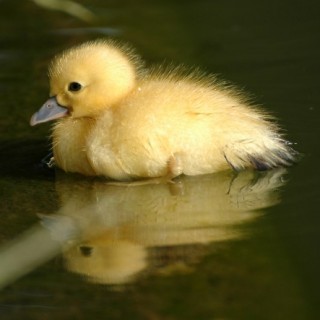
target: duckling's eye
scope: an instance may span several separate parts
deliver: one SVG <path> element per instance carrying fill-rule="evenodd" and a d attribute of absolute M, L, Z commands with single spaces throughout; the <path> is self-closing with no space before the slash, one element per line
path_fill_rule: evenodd
<path fill-rule="evenodd" d="M 68 90 L 74 92 L 81 90 L 82 86 L 80 83 L 76 82 L 71 82 L 68 87 Z"/>
<path fill-rule="evenodd" d="M 93 251 L 93 247 L 87 246 L 80 246 L 79 248 L 82 255 L 86 257 L 90 257 L 92 255 Z"/>

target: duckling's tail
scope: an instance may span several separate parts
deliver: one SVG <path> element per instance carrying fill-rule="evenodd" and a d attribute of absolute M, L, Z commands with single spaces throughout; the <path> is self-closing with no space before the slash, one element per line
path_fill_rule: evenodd
<path fill-rule="evenodd" d="M 288 167 L 298 162 L 301 158 L 301 154 L 292 148 L 292 143 L 283 139 L 278 138 L 269 146 L 266 144 L 257 144 L 252 141 L 243 141 L 226 146 L 224 152 L 224 157 L 228 163 L 236 172 L 246 168 L 253 168 L 260 171 L 263 171 L 279 167 Z"/>
<path fill-rule="evenodd" d="M 291 147 L 291 143 L 287 141 L 282 141 L 283 146 L 281 148 L 269 150 L 262 155 L 257 155 L 253 154 L 248 156 L 250 162 L 253 167 L 254 168 L 260 171 L 268 170 L 273 168 L 280 167 L 287 167 L 297 163 L 301 155 Z"/>

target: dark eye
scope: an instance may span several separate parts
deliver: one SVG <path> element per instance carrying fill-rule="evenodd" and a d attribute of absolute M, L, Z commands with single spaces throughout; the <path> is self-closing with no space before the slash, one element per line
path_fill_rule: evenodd
<path fill-rule="evenodd" d="M 82 255 L 86 257 L 90 257 L 92 255 L 93 251 L 93 247 L 87 246 L 80 246 L 79 248 Z"/>
<path fill-rule="evenodd" d="M 71 82 L 68 87 L 69 92 L 70 91 L 74 91 L 73 92 L 81 90 L 82 86 L 80 83 L 76 82 Z"/>

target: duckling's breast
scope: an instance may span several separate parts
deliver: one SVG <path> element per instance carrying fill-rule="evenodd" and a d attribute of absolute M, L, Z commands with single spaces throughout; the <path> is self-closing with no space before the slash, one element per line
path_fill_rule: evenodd
<path fill-rule="evenodd" d="M 53 129 L 52 137 L 53 139 L 53 152 L 56 165 L 65 171 L 79 173 L 89 176 L 97 175 L 88 161 L 87 152 L 87 138 L 90 133 L 93 123 L 93 119 L 81 119 L 63 118 L 56 123 Z"/>

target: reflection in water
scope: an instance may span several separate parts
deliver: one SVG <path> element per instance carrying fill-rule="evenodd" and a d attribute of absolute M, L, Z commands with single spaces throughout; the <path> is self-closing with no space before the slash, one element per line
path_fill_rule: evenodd
<path fill-rule="evenodd" d="M 76 2 L 68 0 L 33 0 L 33 2 L 42 7 L 46 9 L 55 10 L 59 10 L 86 22 L 91 22 L 95 19 L 95 15 L 90 11 L 82 5 Z"/>
<path fill-rule="evenodd" d="M 0 260 L 6 262 L 0 273 L 0 287 L 6 284 L 57 254 L 62 246 L 66 268 L 73 272 L 84 275 L 91 282 L 109 284 L 122 284 L 134 281 L 142 271 L 169 273 L 175 270 L 189 271 L 205 252 L 205 245 L 217 241 L 222 241 L 239 238 L 244 235 L 239 226 L 261 215 L 260 209 L 273 205 L 278 202 L 277 190 L 283 183 L 284 168 L 263 173 L 244 171 L 235 176 L 232 172 L 193 177 L 182 177 L 174 184 L 167 184 L 132 186 L 113 186 L 101 180 L 90 180 L 63 174 L 57 180 L 57 191 L 61 200 L 61 206 L 56 214 L 41 217 L 41 228 L 35 228 L 33 233 L 29 232 L 8 247 L 0 251 Z M 12 269 L 9 264 L 19 265 L 20 271 Z M 44 238 L 39 241 L 39 235 Z"/>
<path fill-rule="evenodd" d="M 86 27 L 88 28 L 61 28 L 57 30 L 52 31 L 52 33 L 65 36 L 71 36 L 84 35 L 82 34 L 88 35 L 92 34 L 94 35 L 109 36 L 116 37 L 114 36 L 119 36 L 122 32 L 119 28 L 103 27 L 90 27 L 92 28 Z"/>

